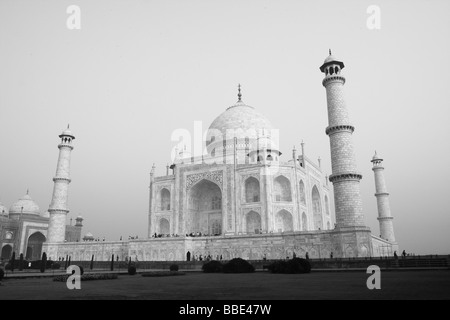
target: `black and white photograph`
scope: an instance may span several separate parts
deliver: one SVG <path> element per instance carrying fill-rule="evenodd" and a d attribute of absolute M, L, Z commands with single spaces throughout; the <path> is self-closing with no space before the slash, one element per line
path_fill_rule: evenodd
<path fill-rule="evenodd" d="M 219 318 L 238 315 L 267 319 L 298 310 L 302 300 L 450 300 L 450 226 L 449 167 L 450 107 L 447 92 L 450 85 L 450 2 L 442 0 L 387 1 L 238 0 L 0 0 L 0 300 L 148 300 L 152 309 L 171 317 Z"/>

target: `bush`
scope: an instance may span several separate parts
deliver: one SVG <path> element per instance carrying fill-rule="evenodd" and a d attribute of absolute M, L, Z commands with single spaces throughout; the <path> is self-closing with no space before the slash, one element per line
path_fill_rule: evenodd
<path fill-rule="evenodd" d="M 54 262 L 51 267 L 52 269 L 57 270 L 61 268 L 61 267 L 60 263 L 56 262 Z"/>
<path fill-rule="evenodd" d="M 310 273 L 311 269 L 311 266 L 309 261 L 305 259 L 299 258 L 293 258 L 293 259 L 286 261 L 282 261 L 284 260 L 277 261 L 271 264 L 268 268 L 271 273 L 294 274 L 306 273 Z"/>
<path fill-rule="evenodd" d="M 176 264 L 172 264 L 169 269 L 171 270 L 169 271 L 178 271 L 179 270 L 179 266 Z"/>
<path fill-rule="evenodd" d="M 0 280 L 1 282 L 4 277 L 4 273 L 5 273 L 3 269 L 1 267 L 0 270 Z"/>
<path fill-rule="evenodd" d="M 223 267 L 223 272 L 226 273 L 251 273 L 255 271 L 255 269 L 253 265 L 252 265 L 247 261 L 243 259 L 239 258 L 235 258 L 226 263 Z"/>
<path fill-rule="evenodd" d="M 285 261 L 279 260 L 281 261 L 276 261 L 271 264 L 268 266 L 268 270 L 272 273 L 287 273 L 287 262 Z"/>
<path fill-rule="evenodd" d="M 221 273 L 223 270 L 223 266 L 221 262 L 219 261 L 213 260 L 203 264 L 202 268 L 203 272 L 208 273 Z"/>
<path fill-rule="evenodd" d="M 47 256 L 45 252 L 44 252 L 42 256 L 41 266 L 40 267 L 40 271 L 41 273 L 45 272 L 45 271 L 47 267 Z"/>
<path fill-rule="evenodd" d="M 128 274 L 131 275 L 135 275 L 136 273 L 136 267 L 132 265 L 131 264 L 128 268 Z"/>

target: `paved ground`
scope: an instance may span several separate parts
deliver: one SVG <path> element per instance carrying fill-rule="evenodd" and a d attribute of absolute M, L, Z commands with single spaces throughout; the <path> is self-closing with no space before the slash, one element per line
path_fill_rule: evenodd
<path fill-rule="evenodd" d="M 0 299 L 158 299 L 166 300 L 177 299 L 204 299 L 208 300 L 219 299 L 291 300 L 304 299 L 450 299 L 450 270 L 438 271 L 390 271 L 381 273 L 381 290 L 367 290 L 366 281 L 369 275 L 363 272 L 346 272 L 314 273 L 303 275 L 277 275 L 264 272 L 259 272 L 252 274 L 205 274 L 196 272 L 176 277 L 157 277 L 147 278 L 139 275 L 133 276 L 121 275 L 115 280 L 87 281 L 81 283 L 81 290 L 67 290 L 65 283 L 55 282 L 50 278 L 25 278 L 4 280 L 0 288 Z"/>

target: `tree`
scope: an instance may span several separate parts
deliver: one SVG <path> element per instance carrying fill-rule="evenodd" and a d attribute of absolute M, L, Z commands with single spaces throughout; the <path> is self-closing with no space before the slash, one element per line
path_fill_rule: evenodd
<path fill-rule="evenodd" d="M 10 262 L 11 268 L 11 272 L 14 272 L 15 262 L 15 252 L 13 252 Z"/>
<path fill-rule="evenodd" d="M 112 272 L 114 269 L 114 254 L 112 254 L 111 263 L 111 267 L 110 268 Z"/>
<path fill-rule="evenodd" d="M 94 266 L 94 256 L 93 254 L 91 259 L 90 266 L 90 270 L 92 270 Z"/>
<path fill-rule="evenodd" d="M 19 271 L 22 271 L 23 270 L 23 266 L 24 260 L 23 253 L 20 254 L 19 263 Z"/>
<path fill-rule="evenodd" d="M 41 263 L 40 272 L 43 273 L 45 272 L 47 260 L 47 256 L 45 252 L 42 255 Z"/>

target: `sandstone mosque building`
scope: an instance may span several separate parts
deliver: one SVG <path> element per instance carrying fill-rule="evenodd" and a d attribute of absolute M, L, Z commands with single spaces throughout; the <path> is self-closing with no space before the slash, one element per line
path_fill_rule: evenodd
<path fill-rule="evenodd" d="M 72 260 L 90 260 L 93 254 L 96 260 L 109 260 L 113 254 L 121 259 L 131 258 L 141 261 L 188 260 L 201 256 L 221 257 L 227 259 L 238 257 L 246 259 L 275 259 L 308 254 L 310 258 L 344 257 L 358 257 L 390 255 L 399 248 L 396 243 L 381 159 L 376 154 L 372 160 L 375 179 L 380 231 L 380 237 L 372 235 L 370 229 L 365 226 L 359 184 L 362 176 L 357 169 L 352 139 L 354 128 L 350 121 L 343 93 L 345 78 L 340 74 L 345 65 L 330 54 L 319 69 L 325 74 L 322 83 L 326 90 L 329 124 L 325 131 L 330 138 L 332 174 L 328 177 L 323 174 L 320 163 L 315 163 L 305 156 L 304 146 L 298 156 L 295 149 L 287 162 L 282 160 L 276 137 L 276 131 L 265 117 L 243 102 L 239 87 L 238 102 L 227 109 L 213 121 L 207 132 L 206 145 L 207 154 L 194 157 L 185 149 L 180 150 L 165 176 L 155 176 L 153 167 L 150 176 L 148 238 L 122 241 L 92 242 L 65 242 L 67 206 L 67 192 L 70 181 L 69 170 L 74 137 L 71 132 L 63 131 L 52 200 L 49 210 L 48 236 L 42 250 L 53 260 L 70 255 Z M 332 218 L 331 197 L 335 198 L 335 224 Z"/>

